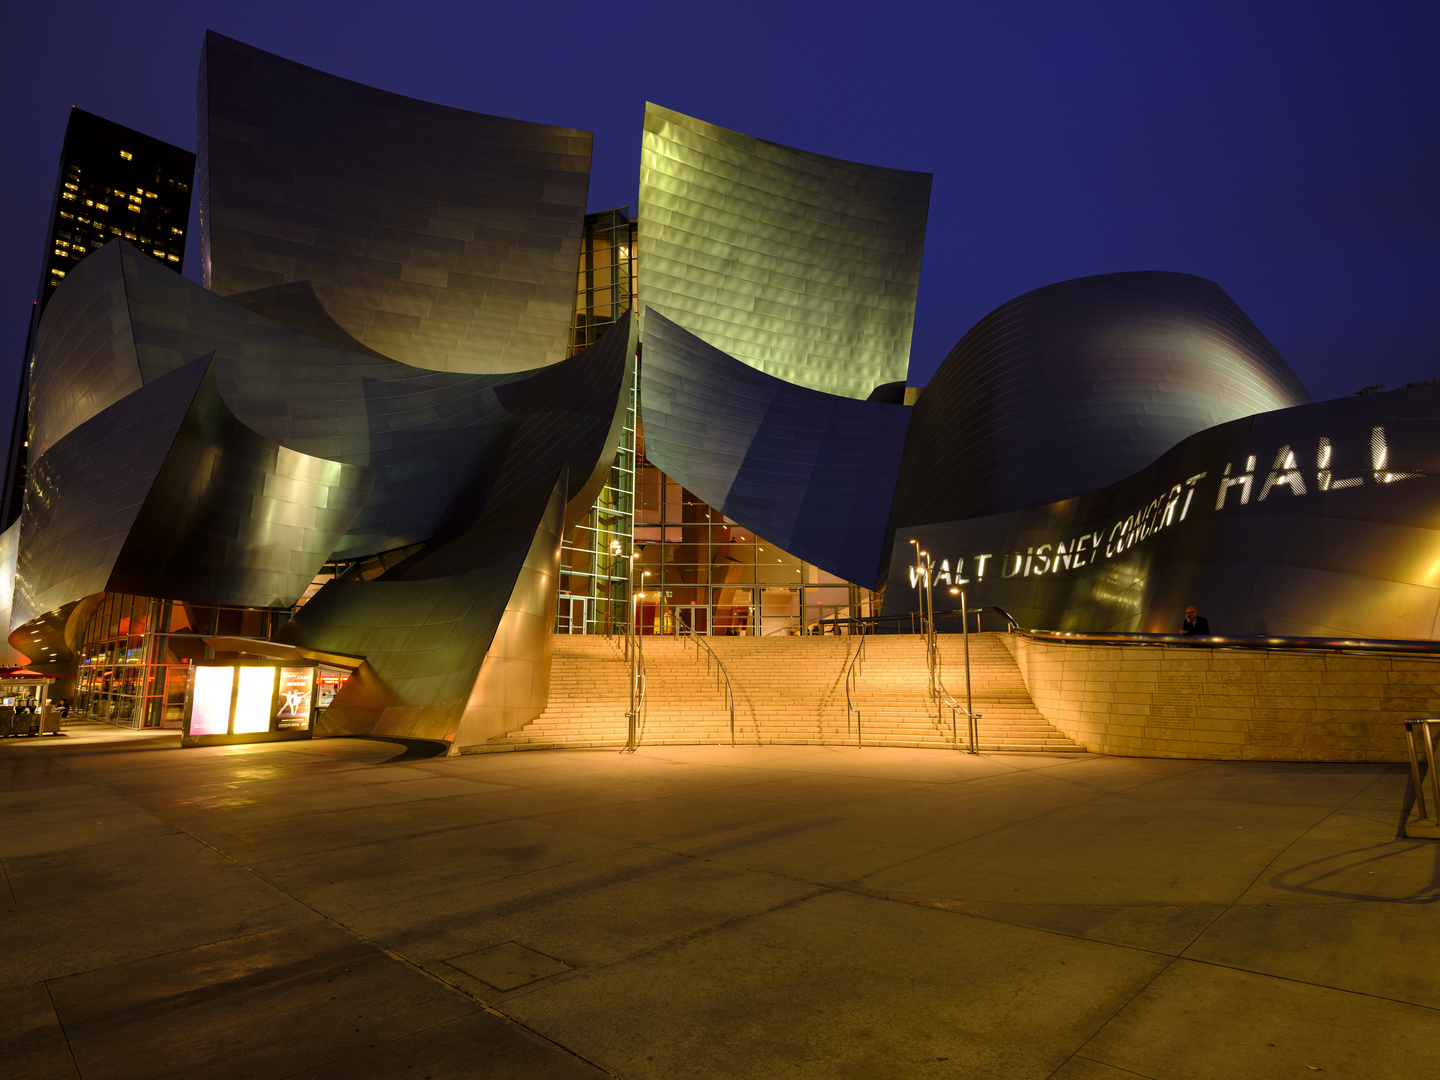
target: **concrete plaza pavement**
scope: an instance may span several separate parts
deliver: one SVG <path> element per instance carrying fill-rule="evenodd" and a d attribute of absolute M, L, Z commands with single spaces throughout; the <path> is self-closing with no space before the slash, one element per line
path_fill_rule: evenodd
<path fill-rule="evenodd" d="M 418 759 L 396 744 L 353 739 L 179 750 L 176 732 L 144 734 L 80 722 L 61 737 L 0 742 L 0 1076 L 28 1078 L 358 1078 L 985 1077 L 1072 1080 L 1254 1080 L 1315 1076 L 1431 1080 L 1440 1074 L 1440 843 L 1398 839 L 1408 784 L 1403 766 L 1249 763 L 804 746 L 642 748 L 641 752 L 551 751 Z"/>

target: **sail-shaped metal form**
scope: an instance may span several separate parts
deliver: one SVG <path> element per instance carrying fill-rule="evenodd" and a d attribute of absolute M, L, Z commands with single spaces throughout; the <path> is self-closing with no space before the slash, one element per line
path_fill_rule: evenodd
<path fill-rule="evenodd" d="M 864 401 L 877 386 L 906 380 L 931 182 L 930 174 L 870 166 L 799 150 L 728 130 L 653 104 L 646 104 L 639 201 L 639 290 L 644 304 L 738 361 L 793 384 Z"/>
<path fill-rule="evenodd" d="M 565 358 L 590 168 L 591 133 L 476 113 L 403 97 L 310 68 L 212 32 L 206 33 L 199 80 L 199 156 L 203 268 L 206 287 L 273 315 L 288 311 L 306 332 L 355 351 L 373 352 L 420 368 L 466 373 L 501 373 L 533 369 Z"/>

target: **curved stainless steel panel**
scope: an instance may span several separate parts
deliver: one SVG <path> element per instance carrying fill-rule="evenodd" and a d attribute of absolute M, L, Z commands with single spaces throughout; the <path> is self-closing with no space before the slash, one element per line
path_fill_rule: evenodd
<path fill-rule="evenodd" d="M 206 356 L 154 381 L 69 433 L 33 464 L 27 489 L 11 622 L 14 627 L 73 600 L 103 591 L 183 598 L 194 602 L 248 606 L 289 606 L 304 592 L 369 495 L 374 471 L 297 453 L 251 432 L 228 411 L 215 385 L 212 357 Z"/>
<path fill-rule="evenodd" d="M 587 513 L 593 500 L 593 480 L 610 469 L 634 373 L 631 322 L 627 315 L 597 343 L 573 359 L 496 388 L 507 415 L 492 453 L 470 477 L 471 485 L 449 508 L 441 531 L 425 548 L 372 581 L 336 580 L 323 587 L 282 631 L 282 639 L 305 647 L 365 657 L 366 662 L 326 712 L 321 730 L 455 741 L 461 737 L 481 741 L 527 721 L 543 709 L 548 689 L 550 639 L 557 595 L 560 540 L 565 529 Z"/>
<path fill-rule="evenodd" d="M 1244 418 L 1197 433 L 1127 480 L 1075 498 L 1010 513 L 904 529 L 896 534 L 885 601 L 888 614 L 913 608 L 911 537 L 932 554 L 938 567 L 937 593 L 964 584 L 969 604 L 1002 606 L 1023 626 L 1069 631 L 1176 632 L 1187 605 L 1196 605 L 1216 635 L 1433 640 L 1440 632 L 1440 387 L 1421 388 L 1321 402 Z"/>
<path fill-rule="evenodd" d="M 170 273 L 118 239 L 84 258 L 55 289 L 38 327 L 29 390 L 28 460 L 33 461 L 72 430 L 144 384 L 135 345 L 122 260 L 126 256 L 143 259 L 159 272 Z"/>
<path fill-rule="evenodd" d="M 560 531 L 564 518 L 566 478 L 562 474 L 556 483 L 534 492 L 522 503 L 437 547 L 441 560 L 431 559 L 428 567 L 404 564 L 372 581 L 335 581 L 325 586 L 282 630 L 280 640 L 310 648 L 365 657 L 366 663 L 349 679 L 316 726 L 320 733 L 400 736 L 452 742 L 466 716 L 470 732 L 483 731 L 520 701 L 530 702 L 548 692 L 548 657 L 558 574 Z M 512 631 L 502 637 L 492 676 L 479 688 L 476 680 L 510 608 L 516 609 Z M 526 569 L 536 561 L 556 569 L 547 576 Z M 543 634 L 534 634 L 536 608 L 543 610 Z M 524 688 L 510 688 L 509 676 L 524 682 Z"/>
<path fill-rule="evenodd" d="M 639 199 L 639 294 L 645 303 L 738 361 L 794 384 L 864 401 L 877 385 L 906 379 L 931 182 L 931 174 L 880 168 L 806 152 L 731 131 L 652 104 L 646 106 Z"/>
<path fill-rule="evenodd" d="M 911 411 L 907 406 L 853 400 L 799 387 L 737 362 L 651 309 L 646 314 L 645 368 L 640 388 L 640 408 L 647 458 L 688 490 L 759 536 L 843 579 L 870 587 L 876 583 L 886 540 L 886 518 Z"/>
<path fill-rule="evenodd" d="M 309 281 L 332 322 L 366 347 L 416 367 L 468 373 L 514 372 L 552 364 L 565 357 L 588 184 L 592 136 L 588 132 L 501 118 L 419 101 L 327 74 L 207 31 L 199 81 L 199 160 L 205 285 L 224 297 Z"/>
<path fill-rule="evenodd" d="M 1309 402 L 1309 395 L 1273 347 L 1217 284 L 1187 274 L 1136 272 L 1081 278 L 1041 288 L 1002 305 L 975 325 L 952 350 L 916 404 L 891 520 L 899 526 L 954 520 L 1044 504 L 1111 484 L 1148 465 L 1183 438 L 1231 419 Z"/>
<path fill-rule="evenodd" d="M 336 558 L 356 557 L 429 539 L 484 480 L 487 463 L 517 432 L 515 417 L 568 411 L 571 421 L 613 448 L 618 438 L 615 395 L 628 392 L 634 331 L 628 317 L 586 352 L 536 372 L 484 376 L 434 372 L 330 346 L 253 313 L 157 265 L 120 240 L 80 264 L 96 269 L 85 288 L 116 300 L 114 310 L 97 306 L 93 322 L 126 328 L 115 340 L 130 340 L 139 380 L 149 382 L 208 352 L 216 353 L 216 381 L 229 408 L 246 426 L 277 443 L 304 454 L 377 470 L 373 495 L 335 551 Z M 63 351 L 64 323 L 47 323 L 35 373 L 53 389 L 34 400 L 34 430 L 60 434 L 107 399 L 84 388 L 101 383 L 119 393 L 110 374 L 122 368 L 123 347 Z M 57 291 L 56 306 L 66 304 L 72 288 L 68 282 Z M 592 459 L 602 480 L 611 458 Z M 593 479 L 588 471 L 575 479 L 582 486 Z"/>
<path fill-rule="evenodd" d="M 10 644 L 8 640 L 14 593 L 19 547 L 21 521 L 17 520 L 0 535 L 0 628 L 6 637 L 0 644 L 0 666 L 15 667 L 22 665 L 31 657 Z M 43 658 L 38 653 L 36 659 Z"/>
<path fill-rule="evenodd" d="M 61 605 L 105 590 L 116 561 L 208 371 L 211 359 L 205 356 L 132 393 L 65 435 L 29 466 L 10 629 Z"/>

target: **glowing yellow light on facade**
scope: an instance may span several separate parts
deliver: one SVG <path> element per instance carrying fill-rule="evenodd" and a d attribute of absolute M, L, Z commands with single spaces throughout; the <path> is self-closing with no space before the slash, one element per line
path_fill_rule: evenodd
<path fill-rule="evenodd" d="M 123 150 L 119 152 L 122 159 L 129 161 L 133 159 L 133 154 L 127 151 Z"/>

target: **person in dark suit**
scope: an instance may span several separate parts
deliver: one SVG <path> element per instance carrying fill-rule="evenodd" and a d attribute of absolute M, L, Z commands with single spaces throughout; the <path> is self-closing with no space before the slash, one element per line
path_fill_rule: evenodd
<path fill-rule="evenodd" d="M 1194 606 L 1190 606 L 1185 609 L 1185 618 L 1181 632 L 1186 635 L 1209 635 L 1210 631 L 1207 618 L 1198 615 L 1198 609 Z"/>

